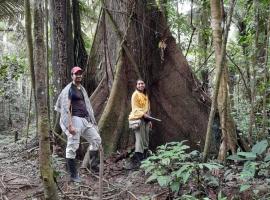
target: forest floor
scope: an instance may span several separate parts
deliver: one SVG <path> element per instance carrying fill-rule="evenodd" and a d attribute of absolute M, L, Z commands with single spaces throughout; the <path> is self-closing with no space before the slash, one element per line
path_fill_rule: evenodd
<path fill-rule="evenodd" d="M 29 139 L 27 147 L 25 139 L 21 139 L 14 143 L 14 134 L 11 132 L 0 132 L 0 200 L 36 200 L 43 199 L 43 186 L 40 179 L 38 156 L 38 143 L 37 139 Z M 103 194 L 103 200 L 167 200 L 169 195 L 168 189 L 162 188 L 156 183 L 146 183 L 148 176 L 145 175 L 143 170 L 129 171 L 123 168 L 125 160 L 124 155 L 122 159 L 115 159 L 121 157 L 119 153 L 111 156 L 104 161 Z M 191 181 L 182 187 L 182 192 L 191 196 L 189 199 L 198 199 L 194 197 L 204 191 L 204 196 L 209 198 L 199 198 L 199 199 L 210 200 L 225 200 L 230 199 L 249 200 L 253 199 L 270 200 L 270 187 L 269 170 L 268 166 L 266 176 L 259 176 L 251 180 L 252 188 L 243 192 L 239 192 L 239 187 L 245 183 L 239 177 L 239 173 L 244 166 L 240 163 L 232 163 L 223 168 L 216 177 L 216 182 L 219 182 L 219 187 L 213 187 L 208 183 L 201 182 L 199 186 L 194 182 Z M 55 172 L 60 199 L 75 200 L 83 199 L 94 200 L 99 199 L 99 179 L 98 174 L 94 174 L 85 169 L 80 169 L 80 175 L 82 180 L 81 184 L 70 182 L 68 173 L 66 171 L 65 160 L 62 156 L 56 155 L 52 155 L 52 161 Z M 222 197 L 217 196 L 222 191 Z M 181 199 L 188 199 L 186 198 L 178 198 Z"/>
<path fill-rule="evenodd" d="M 30 199 L 34 200 L 43 199 L 43 187 L 40 179 L 38 157 L 38 144 L 37 140 L 30 140 L 27 147 L 25 145 L 25 140 L 20 140 L 15 143 L 13 134 L 8 133 L 4 134 L 0 133 L 0 200 L 13 200 Z M 147 178 L 142 170 L 132 171 L 123 170 L 124 160 L 120 160 L 117 162 L 113 162 L 114 158 L 112 157 L 104 161 L 103 195 L 103 200 L 116 199 L 118 200 L 123 199 L 141 199 L 145 200 L 150 199 L 166 199 L 168 192 L 167 190 L 158 186 L 158 184 L 145 184 L 146 178 Z M 80 175 L 82 179 L 82 183 L 76 184 L 69 181 L 69 177 L 65 168 L 65 159 L 58 156 L 53 156 L 53 164 L 57 174 L 57 183 L 61 199 L 98 199 L 99 185 L 99 177 L 89 171 L 84 169 L 80 169 Z"/>

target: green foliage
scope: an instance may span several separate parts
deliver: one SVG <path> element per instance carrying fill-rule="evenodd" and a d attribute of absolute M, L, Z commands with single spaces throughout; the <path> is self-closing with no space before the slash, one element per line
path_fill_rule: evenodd
<path fill-rule="evenodd" d="M 26 67 L 25 60 L 24 58 L 19 58 L 15 55 L 11 55 L 9 56 L 3 56 L 1 60 L 0 69 L 0 77 L 3 79 L 7 77 L 8 75 L 12 79 L 18 80 L 18 79 L 24 72 Z"/>
<path fill-rule="evenodd" d="M 10 99 L 10 98 L 14 97 L 14 92 L 16 91 L 16 87 L 14 87 L 14 85 L 19 78 L 25 71 L 26 67 L 25 60 L 24 58 L 18 58 L 17 56 L 13 55 L 9 56 L 3 56 L 0 61 L 0 82 L 2 86 L 0 90 L 0 97 L 1 95 L 3 96 L 4 95 L 6 99 Z"/>
<path fill-rule="evenodd" d="M 263 141 L 258 142 L 252 147 L 251 152 L 237 152 L 237 154 L 235 155 L 229 156 L 228 159 L 233 160 L 246 161 L 250 161 L 250 160 L 254 161 L 255 160 L 265 152 L 267 148 L 268 144 L 267 140 L 263 140 Z"/>
<path fill-rule="evenodd" d="M 197 161 L 199 153 L 198 151 L 193 151 L 188 153 L 189 146 L 184 144 L 185 140 L 181 142 L 173 142 L 162 145 L 157 148 L 157 152 L 150 157 L 146 160 L 142 162 L 141 168 L 145 169 L 145 173 L 150 175 L 146 182 L 156 182 L 162 187 L 169 187 L 171 191 L 176 193 L 179 191 L 181 184 L 186 184 L 190 181 L 193 181 L 197 183 L 201 182 L 204 177 L 206 181 L 205 176 L 201 176 L 201 172 L 204 172 L 222 168 L 223 166 L 217 163 L 201 163 Z M 209 181 L 211 176 L 213 180 L 215 178 L 211 175 L 207 175 Z"/>
<path fill-rule="evenodd" d="M 236 153 L 238 154 L 227 157 L 231 160 L 244 161 L 244 165 L 242 170 L 239 175 L 239 178 L 243 180 L 246 184 L 241 185 L 240 188 L 240 192 L 247 190 L 253 186 L 247 182 L 253 179 L 256 175 L 259 176 L 266 176 L 266 178 L 269 174 L 269 170 L 270 164 L 269 159 L 270 161 L 270 154 L 268 153 L 264 154 L 268 146 L 268 144 L 267 140 L 263 140 L 259 142 L 258 142 L 252 147 L 251 152 L 238 152 Z"/>

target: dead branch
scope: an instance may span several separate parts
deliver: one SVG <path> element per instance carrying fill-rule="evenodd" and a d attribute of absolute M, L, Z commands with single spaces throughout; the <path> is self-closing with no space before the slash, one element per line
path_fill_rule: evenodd
<path fill-rule="evenodd" d="M 6 172 L 12 175 L 19 176 L 27 179 L 28 181 L 29 179 L 29 177 L 19 174 L 14 173 L 12 172 L 8 171 Z"/>
<path fill-rule="evenodd" d="M 125 190 L 121 191 L 121 192 L 108 197 L 102 199 L 105 200 L 114 199 L 124 193 L 128 191 L 126 190 Z"/>
<path fill-rule="evenodd" d="M 6 187 L 4 183 L 3 182 L 4 176 L 3 174 L 0 181 L 3 186 L 3 187 L 6 191 Z"/>
<path fill-rule="evenodd" d="M 170 191 L 167 190 L 165 191 L 164 191 L 158 194 L 152 196 L 151 199 L 152 200 L 158 200 L 160 196 L 164 195 L 166 193 Z"/>
<path fill-rule="evenodd" d="M 7 196 L 5 194 L 3 197 L 4 200 L 9 200 Z"/>
<path fill-rule="evenodd" d="M 82 195 L 83 194 L 79 195 L 70 194 L 67 196 L 72 197 L 73 197 L 81 199 L 95 200 L 96 200 L 98 199 L 94 197 L 90 197 Z"/>
<path fill-rule="evenodd" d="M 89 190 L 94 190 L 92 187 L 87 185 L 88 186 L 84 185 L 80 185 L 79 187 L 87 188 Z"/>
<path fill-rule="evenodd" d="M 103 186 L 103 180 L 104 164 L 104 155 L 103 148 L 101 145 L 99 149 L 100 157 L 100 162 L 99 177 L 99 199 L 102 200 Z"/>

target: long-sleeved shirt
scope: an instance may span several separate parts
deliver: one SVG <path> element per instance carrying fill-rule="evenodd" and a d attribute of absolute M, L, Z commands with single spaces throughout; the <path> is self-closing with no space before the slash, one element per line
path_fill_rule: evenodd
<path fill-rule="evenodd" d="M 148 96 L 141 92 L 137 90 L 132 94 L 131 103 L 132 110 L 129 116 L 129 120 L 133 120 L 137 119 L 142 118 L 144 114 L 149 114 L 150 110 L 150 104 Z"/>
<path fill-rule="evenodd" d="M 55 110 L 60 113 L 60 125 L 64 133 L 69 133 L 68 129 L 69 121 L 69 106 L 68 102 L 69 98 L 68 97 L 70 88 L 72 84 L 72 82 L 71 82 L 63 89 L 58 97 L 57 101 L 55 105 Z M 94 117 L 94 113 L 89 99 L 86 90 L 85 91 L 84 87 L 81 87 L 82 92 L 84 97 L 86 108 L 89 114 L 90 119 L 93 125 L 94 124 L 95 126 L 96 122 Z"/>

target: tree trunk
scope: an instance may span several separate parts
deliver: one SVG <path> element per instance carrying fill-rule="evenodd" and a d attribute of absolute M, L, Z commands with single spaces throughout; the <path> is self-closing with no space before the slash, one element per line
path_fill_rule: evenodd
<path fill-rule="evenodd" d="M 54 88 L 53 93 L 54 98 L 52 103 L 54 104 L 59 93 L 68 83 L 70 81 L 71 69 L 73 67 L 74 63 L 73 42 L 72 33 L 70 5 L 70 0 L 60 0 L 62 1 L 54 0 L 50 0 L 50 8 L 51 12 L 50 17 L 50 22 L 52 27 L 51 32 L 52 59 L 52 64 L 53 84 Z M 55 132 L 61 133 L 61 129 L 58 122 L 56 118 L 56 113 L 54 112 L 53 120 L 55 125 L 57 124 Z"/>
<path fill-rule="evenodd" d="M 33 90 L 31 86 L 31 91 L 29 96 L 28 109 L 27 115 L 26 128 L 26 140 L 25 144 L 27 148 L 28 137 L 29 135 L 30 118 L 31 107 L 32 99 L 32 92 Z"/>
<path fill-rule="evenodd" d="M 111 52 L 107 56 L 108 63 L 105 63 L 105 56 L 103 51 L 98 51 L 99 49 L 93 48 L 91 53 L 90 62 L 95 68 L 96 79 L 101 82 L 99 89 L 95 91 L 91 97 L 91 100 L 95 99 L 98 105 L 106 105 L 99 122 L 100 131 L 103 141 L 105 153 L 108 153 L 119 148 L 124 148 L 131 143 L 133 135 L 129 134 L 127 119 L 131 110 L 130 105 L 130 99 L 139 75 L 144 79 L 148 87 L 150 98 L 152 115 L 162 119 L 162 123 L 154 123 L 154 127 L 150 142 L 152 148 L 165 142 L 187 140 L 189 145 L 193 148 L 201 148 L 204 143 L 204 137 L 206 130 L 210 101 L 203 91 L 198 87 L 199 83 L 192 73 L 185 58 L 176 43 L 170 32 L 163 14 L 158 9 L 154 1 L 128 1 L 108 0 L 104 2 L 104 13 L 107 18 L 102 17 L 99 24 L 93 46 L 99 47 L 104 38 L 104 23 L 106 23 L 107 41 L 108 48 Z M 113 84 L 111 90 L 106 79 L 105 71 L 109 61 L 112 65 L 114 73 L 115 71 Z M 96 103 L 92 102 L 96 115 L 100 115 L 101 108 L 97 113 Z M 160 49 L 158 45 L 160 41 L 165 42 L 166 47 Z M 101 98 L 101 93 L 110 95 Z M 160 58 L 163 53 L 164 61 Z M 116 11 L 121 9 L 121 13 Z"/>
<path fill-rule="evenodd" d="M 232 118 L 230 114 L 230 106 L 229 102 L 227 86 L 228 82 L 228 71 L 227 67 L 225 63 L 226 47 L 228 33 L 230 26 L 231 18 L 234 6 L 235 0 L 231 0 L 226 29 L 225 30 L 224 38 L 222 41 L 222 31 L 221 24 L 222 20 L 220 0 L 210 0 L 211 9 L 212 23 L 213 34 L 213 38 L 215 50 L 216 66 L 216 75 L 215 86 L 210 114 L 207 130 L 206 141 L 204 149 L 204 161 L 206 161 L 210 144 L 210 141 L 212 125 L 215 114 L 216 106 L 218 107 L 219 114 L 221 122 L 222 134 L 223 139 L 221 144 L 218 158 L 223 161 L 225 157 L 228 147 L 232 152 L 236 152 L 236 146 L 237 142 L 236 137 L 235 126 Z"/>
<path fill-rule="evenodd" d="M 51 8 L 51 12 L 52 34 L 52 63 L 53 79 L 53 83 L 57 91 L 59 92 L 66 86 L 70 79 L 71 69 L 74 65 L 73 56 L 73 50 L 72 27 L 70 30 L 71 24 L 70 5 L 69 0 L 65 0 L 59 1 L 55 0 L 51 0 L 50 3 Z M 55 94 L 56 98 L 59 95 Z"/>
<path fill-rule="evenodd" d="M 209 17 L 209 8 L 208 8 L 206 0 L 204 0 L 200 9 L 201 10 L 199 16 L 200 23 L 200 27 L 198 35 L 198 45 L 202 53 L 199 53 L 199 65 L 200 67 L 207 66 L 207 50 L 209 42 L 209 38 L 207 32 L 210 25 L 208 21 Z M 206 68 L 201 71 L 201 75 L 202 85 L 203 90 L 208 94 L 209 92 L 209 70 Z"/>
<path fill-rule="evenodd" d="M 87 53 L 84 45 L 84 41 L 81 32 L 81 23 L 80 16 L 79 1 L 77 0 L 72 0 L 72 10 L 73 18 L 74 36 L 74 63 L 76 66 L 80 66 L 83 69 L 85 69 L 87 64 Z"/>
<path fill-rule="evenodd" d="M 265 139 L 267 136 L 267 132 L 266 128 L 268 127 L 267 124 L 268 124 L 267 121 L 267 87 L 266 87 L 269 80 L 269 73 L 268 68 L 269 68 L 268 64 L 269 46 L 270 27 L 270 14 L 269 14 L 267 23 L 267 27 L 266 42 L 265 49 L 266 53 L 265 54 L 264 71 L 264 79 L 263 83 L 264 85 L 263 102 L 263 107 L 262 105 L 263 111 L 262 129 L 259 135 L 259 139 Z"/>
<path fill-rule="evenodd" d="M 49 35 L 48 24 L 48 0 L 45 0 L 45 30 L 46 38 L 45 36 L 46 52 L 46 65 L 47 81 L 47 101 L 48 113 L 48 117 L 50 129 L 51 129 L 51 114 L 50 97 L 50 89 L 49 84 L 50 86 L 49 75 L 50 70 L 49 67 L 49 40 L 48 33 Z"/>
<path fill-rule="evenodd" d="M 44 32 L 44 20 L 43 9 L 44 1 L 40 0 L 36 0 L 34 4 L 34 31 L 35 41 L 34 46 L 35 50 L 34 59 L 36 69 L 35 78 L 36 82 L 36 86 L 35 91 L 37 99 L 38 121 L 39 145 L 39 157 L 40 171 L 41 177 L 44 187 L 44 191 L 45 199 L 52 200 L 58 199 L 58 196 L 55 182 L 53 176 L 53 171 L 51 166 L 50 153 L 50 146 L 49 127 L 48 114 L 47 101 L 46 76 L 45 55 Z"/>
<path fill-rule="evenodd" d="M 35 87 L 35 81 L 34 77 L 35 72 L 34 68 L 33 51 L 33 47 L 32 28 L 32 24 L 31 13 L 30 0 L 26 0 L 24 1 L 25 15 L 25 19 L 26 37 L 27 41 L 28 57 L 29 66 L 31 77 L 31 85 L 34 90 Z M 37 126 L 38 117 L 37 106 L 37 101 L 35 93 L 34 96 L 34 100 L 36 115 L 35 114 L 36 122 L 36 128 Z"/>

